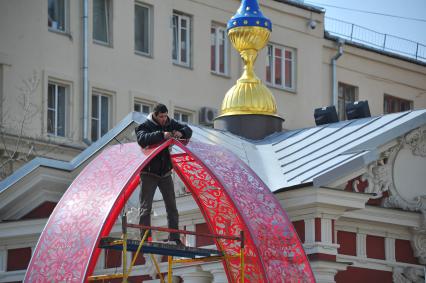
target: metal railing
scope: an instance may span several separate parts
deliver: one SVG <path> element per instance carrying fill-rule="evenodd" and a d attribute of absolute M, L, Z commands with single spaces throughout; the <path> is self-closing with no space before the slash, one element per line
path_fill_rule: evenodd
<path fill-rule="evenodd" d="M 426 45 L 413 41 L 387 34 L 380 33 L 375 31 L 352 23 L 328 17 L 325 17 L 325 30 L 332 35 L 338 36 L 355 43 L 359 43 L 380 50 L 390 52 L 424 62 L 426 62 Z"/>

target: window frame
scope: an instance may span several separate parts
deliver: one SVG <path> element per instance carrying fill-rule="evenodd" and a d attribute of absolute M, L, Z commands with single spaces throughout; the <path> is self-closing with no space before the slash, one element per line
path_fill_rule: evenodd
<path fill-rule="evenodd" d="M 338 82 L 337 99 L 337 109 L 338 117 L 340 121 L 347 120 L 346 109 L 346 105 L 349 103 L 354 102 L 359 100 L 359 94 L 358 96 L 359 91 L 359 87 L 358 86 L 345 83 L 341 82 Z M 349 87 L 354 89 L 354 100 L 349 100 L 345 95 L 348 93 L 343 93 L 343 98 L 340 91 L 341 87 L 349 88 Z M 343 109 L 340 108 L 341 104 L 343 108 Z"/>
<path fill-rule="evenodd" d="M 106 24 L 106 29 L 107 41 L 105 42 L 101 40 L 96 39 L 94 35 L 95 35 L 95 31 L 94 26 L 95 26 L 94 19 L 94 6 L 92 5 L 92 38 L 93 42 L 97 44 L 105 46 L 112 47 L 113 43 L 113 1 L 111 0 L 104 0 L 106 5 L 107 5 L 107 10 L 106 17 L 107 15 Z M 92 4 L 95 3 L 92 0 Z"/>
<path fill-rule="evenodd" d="M 214 46 L 215 58 L 214 69 L 211 68 L 214 66 L 210 66 L 210 71 L 214 74 L 225 76 L 229 76 L 229 41 L 227 36 L 226 35 L 226 26 L 213 22 L 211 25 L 210 35 L 212 38 L 213 34 L 211 33 L 212 29 L 215 29 L 214 38 Z M 224 67 L 224 72 L 220 72 L 220 40 L 219 38 L 220 32 L 224 32 L 224 63 L 223 61 Z M 211 51 L 210 56 L 211 60 L 213 55 Z M 211 37 L 211 44 L 213 40 Z"/>
<path fill-rule="evenodd" d="M 283 90 L 294 92 L 296 92 L 296 80 L 297 82 L 296 74 L 297 54 L 297 50 L 294 48 L 273 43 L 269 43 L 266 48 L 267 52 L 267 59 L 266 57 L 267 62 L 270 61 L 271 77 L 271 81 L 268 81 L 267 75 L 267 71 L 266 69 L 265 79 L 266 85 Z M 281 61 L 281 80 L 282 80 L 281 84 L 276 84 L 275 63 L 276 59 L 275 58 L 275 49 L 280 49 L 282 53 Z M 287 51 L 291 52 L 292 57 L 291 62 L 291 87 L 286 86 L 286 78 L 285 65 L 287 60 L 285 56 L 286 52 Z M 272 60 L 270 60 L 269 47 L 272 47 Z M 265 67 L 268 68 L 267 64 Z"/>
<path fill-rule="evenodd" d="M 189 110 L 185 110 L 180 108 L 175 108 L 173 112 L 173 119 L 181 123 L 188 124 L 193 123 L 194 119 L 194 112 Z M 188 116 L 188 121 L 186 122 L 181 120 L 183 114 Z M 180 116 L 179 119 L 176 119 L 175 117 L 177 113 Z"/>
<path fill-rule="evenodd" d="M 69 107 L 70 101 L 70 90 L 71 86 L 68 84 L 49 79 L 47 85 L 46 113 L 46 132 L 48 136 L 56 137 L 61 138 L 65 138 L 69 137 L 70 119 L 70 111 Z M 57 127 L 58 119 L 58 86 L 63 87 L 64 89 L 64 129 L 64 135 L 58 135 L 58 125 Z M 49 132 L 48 127 L 49 129 L 49 112 L 51 109 L 49 106 L 49 89 L 50 85 L 55 85 L 55 94 L 54 92 L 55 100 L 55 108 L 53 109 L 55 113 L 55 125 L 53 125 L 54 132 Z"/>
<path fill-rule="evenodd" d="M 103 137 L 102 132 L 101 125 L 102 127 L 102 119 L 101 121 L 102 113 L 102 99 L 98 99 L 98 118 L 94 118 L 93 115 L 93 96 L 97 96 L 101 98 L 106 96 L 108 104 L 108 108 L 107 115 L 108 113 L 107 124 L 107 131 L 104 135 L 111 129 L 112 119 L 112 112 L 113 114 L 112 107 L 112 96 L 104 92 L 95 89 L 93 90 L 92 91 L 91 99 L 90 118 L 90 138 L 92 142 L 93 142 L 97 141 Z M 92 138 L 93 131 L 92 124 L 93 119 L 97 119 L 98 120 L 97 125 L 98 128 L 97 137 L 95 140 Z"/>
<path fill-rule="evenodd" d="M 64 15 L 64 29 L 62 30 L 58 28 L 54 28 L 52 23 L 52 26 L 49 26 L 49 0 L 47 1 L 48 5 L 47 7 L 48 25 L 48 30 L 52 32 L 68 35 L 70 34 L 70 4 L 69 0 L 63 0 L 64 2 L 64 10 L 65 8 Z M 52 0 L 54 1 L 56 0 Z"/>
<path fill-rule="evenodd" d="M 171 22 L 172 30 L 172 60 L 174 64 L 190 68 L 192 65 L 192 28 L 193 30 L 192 23 L 192 16 L 178 11 L 174 10 L 172 16 L 172 24 Z M 187 20 L 188 26 L 187 24 L 186 34 L 188 49 L 187 47 L 186 54 L 187 62 L 183 62 L 181 56 L 181 52 L 182 48 L 181 43 L 181 20 L 183 19 Z M 174 17 L 178 17 L 177 34 L 177 44 L 176 49 L 177 55 L 176 60 L 173 56 L 173 51 L 175 43 L 174 32 L 175 28 L 174 21 L 173 22 Z"/>
<path fill-rule="evenodd" d="M 406 99 L 391 95 L 385 93 L 383 99 L 383 113 L 386 114 L 397 113 L 406 111 L 413 110 L 414 102 L 411 100 Z M 390 107 L 386 105 L 387 99 L 391 101 L 396 101 L 398 104 L 398 110 L 393 112 L 389 112 L 386 110 Z M 409 109 L 405 110 L 401 110 L 401 103 L 408 103 L 409 105 Z"/>
<path fill-rule="evenodd" d="M 134 25 L 133 23 L 134 32 L 133 36 L 134 42 L 134 50 L 135 54 L 150 57 L 154 56 L 153 55 L 153 6 L 150 5 L 140 1 L 135 1 L 133 6 L 134 10 Z M 149 9 L 148 10 L 148 41 L 148 52 L 141 51 L 136 48 L 136 22 L 135 24 L 136 18 L 136 6 L 138 6 Z"/>
<path fill-rule="evenodd" d="M 148 114 L 152 112 L 154 107 L 154 103 L 144 101 L 139 99 L 135 99 L 133 105 L 133 111 L 144 114 Z M 148 106 L 149 110 L 149 112 L 147 113 L 140 111 L 137 111 L 135 108 L 136 105 L 140 105 L 141 106 L 141 110 L 143 109 L 143 106 Z"/>

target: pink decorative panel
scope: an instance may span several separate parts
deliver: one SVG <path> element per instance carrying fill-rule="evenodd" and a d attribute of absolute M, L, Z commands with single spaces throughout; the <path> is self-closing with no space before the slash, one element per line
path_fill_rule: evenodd
<path fill-rule="evenodd" d="M 245 282 L 315 282 L 306 257 L 292 225 L 276 198 L 254 172 L 233 154 L 221 147 L 191 141 L 187 147 L 172 139 L 155 148 L 143 152 L 136 143 L 112 146 L 101 153 L 81 172 L 68 189 L 52 214 L 41 236 L 27 271 L 25 282 L 84 282 L 92 273 L 100 251 L 97 246 L 101 237 L 108 235 L 112 227 L 128 198 L 139 183 L 139 172 L 154 155 L 174 143 L 186 152 L 173 157 L 175 169 L 192 193 L 204 216 L 211 232 L 229 235 L 238 235 L 243 229 L 246 235 L 245 270 Z M 239 258 L 231 258 L 223 263 L 230 282 L 236 282 L 240 279 Z M 237 254 L 240 249 L 240 242 L 220 239 L 216 245 L 229 254 Z"/>

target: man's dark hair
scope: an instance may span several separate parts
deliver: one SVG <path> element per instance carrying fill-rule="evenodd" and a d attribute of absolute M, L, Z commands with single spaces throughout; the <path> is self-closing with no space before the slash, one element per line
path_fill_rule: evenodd
<path fill-rule="evenodd" d="M 168 111 L 167 107 L 163 104 L 160 103 L 156 105 L 153 110 L 155 115 L 158 115 L 160 113 L 168 113 Z"/>

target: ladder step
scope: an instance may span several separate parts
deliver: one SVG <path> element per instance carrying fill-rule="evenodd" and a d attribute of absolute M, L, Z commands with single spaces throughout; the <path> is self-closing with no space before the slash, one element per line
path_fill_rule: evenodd
<path fill-rule="evenodd" d="M 188 247 L 184 246 L 182 247 L 171 244 L 159 242 L 145 242 L 142 247 L 141 251 L 142 253 L 153 254 L 182 257 L 189 258 L 206 257 L 215 256 L 223 256 L 223 252 L 217 250 L 192 247 Z M 99 248 L 119 250 L 122 251 L 123 249 L 122 243 L 123 243 L 122 239 L 118 238 L 110 237 L 102 238 L 99 244 Z M 135 253 L 140 243 L 140 240 L 127 239 L 127 250 Z"/>

